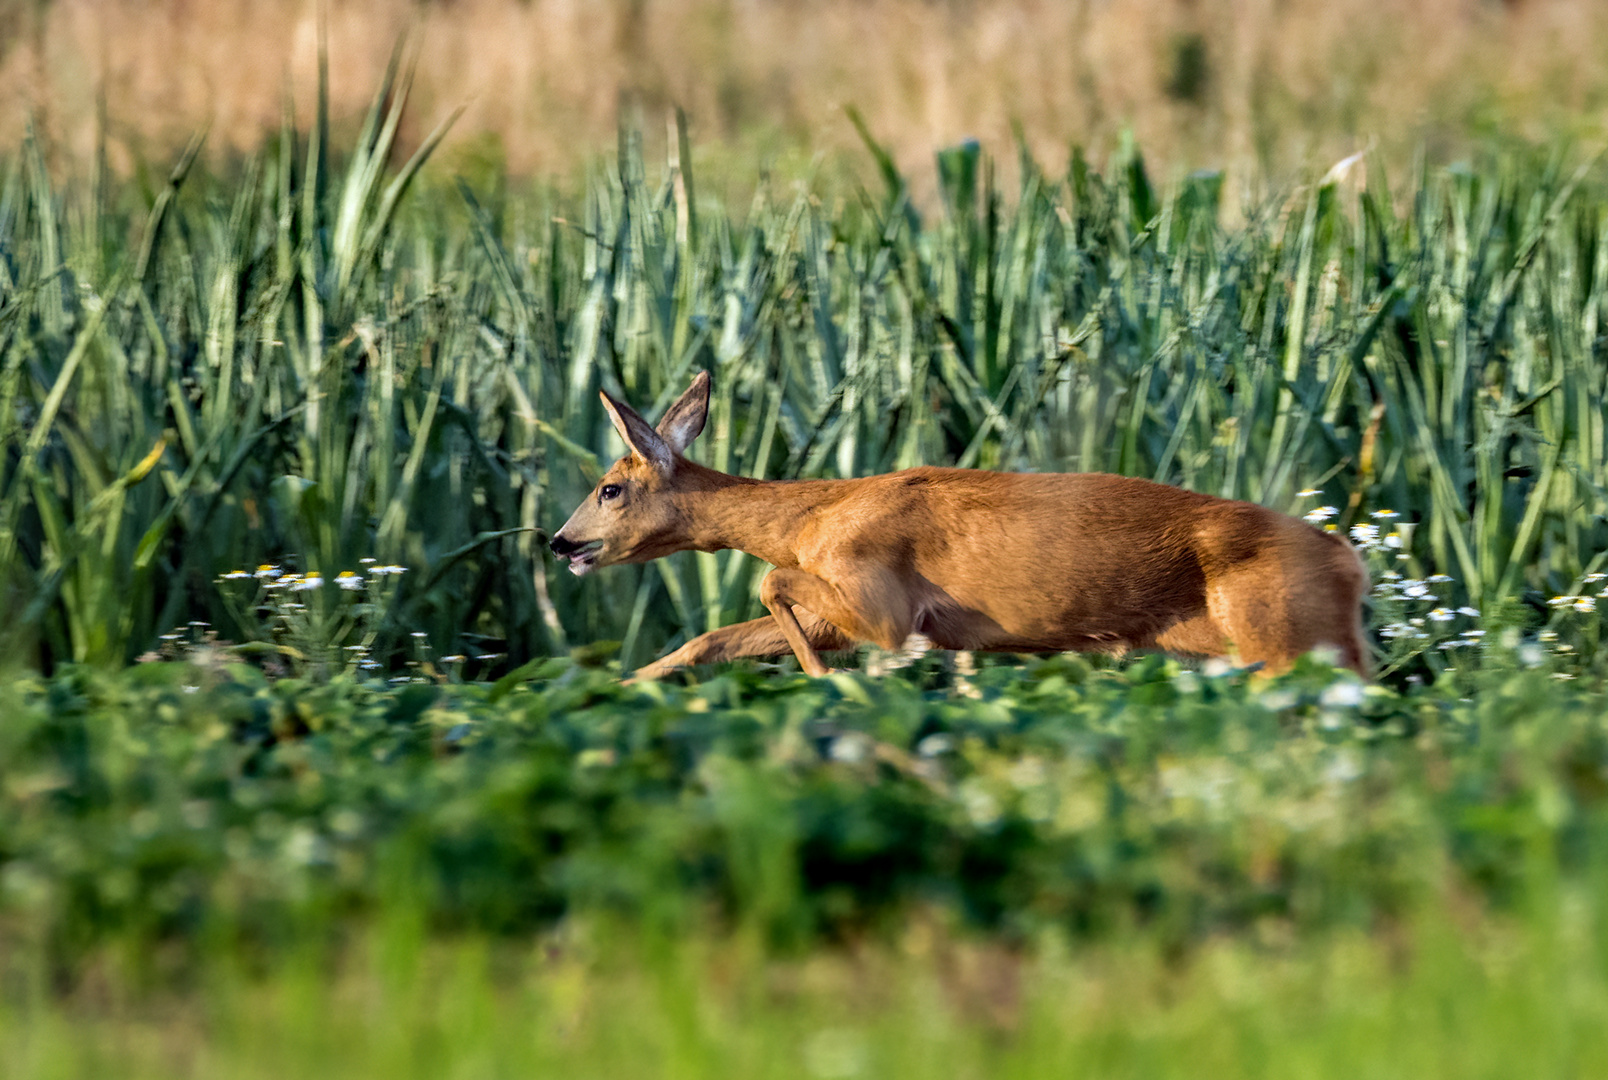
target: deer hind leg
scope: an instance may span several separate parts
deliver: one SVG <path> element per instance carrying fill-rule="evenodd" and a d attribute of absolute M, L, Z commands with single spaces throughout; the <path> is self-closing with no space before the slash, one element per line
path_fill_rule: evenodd
<path fill-rule="evenodd" d="M 1367 677 L 1370 666 L 1360 624 L 1361 590 L 1345 575 L 1314 574 L 1312 580 L 1294 583 L 1251 570 L 1208 583 L 1207 601 L 1212 620 L 1222 627 L 1233 650 L 1244 664 L 1263 663 L 1272 674 L 1289 668 L 1296 658 L 1309 651 L 1325 647 L 1335 650 L 1339 664 Z"/>
<path fill-rule="evenodd" d="M 818 677 L 829 672 L 800 625 L 795 606 L 826 621 L 853 640 L 868 640 L 890 650 L 899 648 L 914 628 L 914 614 L 898 588 L 890 582 L 880 589 L 874 577 L 861 582 L 861 594 L 850 599 L 827 580 L 801 570 L 779 568 L 771 571 L 761 584 L 760 599 L 771 612 L 806 673 Z"/>
<path fill-rule="evenodd" d="M 632 679 L 660 679 L 680 668 L 701 664 L 715 663 L 743 657 L 784 655 L 794 650 L 775 618 L 769 615 L 700 635 L 669 654 L 635 672 Z M 809 612 L 804 612 L 799 620 L 805 637 L 815 649 L 827 651 L 853 648 L 855 642 L 835 627 Z"/>
<path fill-rule="evenodd" d="M 1168 652 L 1196 656 L 1226 656 L 1232 649 L 1231 638 L 1209 611 L 1201 611 L 1170 626 L 1156 636 L 1155 644 Z"/>

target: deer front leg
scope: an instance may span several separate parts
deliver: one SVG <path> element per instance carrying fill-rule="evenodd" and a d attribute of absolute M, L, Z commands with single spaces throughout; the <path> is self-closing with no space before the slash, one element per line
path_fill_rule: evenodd
<path fill-rule="evenodd" d="M 660 679 L 683 667 L 718 662 L 749 656 L 780 656 L 794 650 L 774 617 L 766 616 L 703 634 L 662 658 L 637 670 L 631 679 Z M 806 611 L 800 621 L 804 635 L 815 649 L 831 651 L 852 648 L 855 642 L 833 625 Z"/>
<path fill-rule="evenodd" d="M 816 677 L 829 673 L 794 612 L 795 605 L 831 624 L 852 640 L 868 640 L 891 650 L 900 647 L 915 626 L 909 601 L 895 583 L 870 574 L 859 580 L 852 598 L 822 577 L 800 570 L 779 568 L 771 571 L 761 584 L 760 599 L 771 612 L 806 673 Z"/>

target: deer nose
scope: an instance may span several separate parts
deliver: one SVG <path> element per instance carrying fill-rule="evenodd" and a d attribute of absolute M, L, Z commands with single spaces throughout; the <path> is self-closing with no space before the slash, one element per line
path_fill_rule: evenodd
<path fill-rule="evenodd" d="M 550 540 L 549 546 L 554 556 L 563 556 L 571 554 L 580 546 L 559 533 L 554 535 Z"/>

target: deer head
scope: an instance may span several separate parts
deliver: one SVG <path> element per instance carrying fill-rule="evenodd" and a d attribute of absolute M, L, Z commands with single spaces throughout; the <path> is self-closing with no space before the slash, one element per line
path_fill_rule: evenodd
<path fill-rule="evenodd" d="M 601 566 L 650 560 L 685 548 L 685 527 L 672 494 L 678 467 L 686 465 L 681 456 L 706 423 L 710 386 L 709 374 L 700 372 L 686 392 L 665 412 L 656 429 L 628 405 L 600 391 L 600 397 L 611 421 L 630 451 L 607 471 L 593 491 L 549 542 L 555 557 L 568 560 L 571 571 L 580 577 Z"/>

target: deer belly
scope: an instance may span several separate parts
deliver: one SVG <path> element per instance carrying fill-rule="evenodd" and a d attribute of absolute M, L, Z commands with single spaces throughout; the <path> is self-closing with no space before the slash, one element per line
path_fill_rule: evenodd
<path fill-rule="evenodd" d="M 982 602 L 970 603 L 945 593 L 930 597 L 921 606 L 915 628 L 943 649 L 1025 651 L 1121 651 L 1154 646 L 1157 636 L 1180 624 L 1206 615 L 1204 590 L 1189 589 L 1133 590 L 1089 590 L 1074 597 L 1056 596 L 1041 589 L 1004 587 Z"/>

